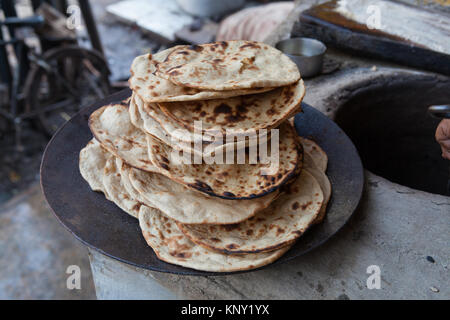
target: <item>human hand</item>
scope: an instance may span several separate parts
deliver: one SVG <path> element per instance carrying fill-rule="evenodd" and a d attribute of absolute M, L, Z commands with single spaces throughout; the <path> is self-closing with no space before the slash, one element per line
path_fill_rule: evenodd
<path fill-rule="evenodd" d="M 441 145 L 442 153 L 442 157 L 446 158 L 446 159 L 450 160 L 450 119 L 443 119 L 439 124 L 436 130 L 435 137 L 436 141 Z"/>

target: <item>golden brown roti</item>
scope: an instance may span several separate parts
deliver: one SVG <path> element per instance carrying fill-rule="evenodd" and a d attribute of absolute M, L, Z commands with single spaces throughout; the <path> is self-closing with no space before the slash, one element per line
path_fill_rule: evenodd
<path fill-rule="evenodd" d="M 115 157 L 110 157 L 106 163 L 103 174 L 103 182 L 106 192 L 108 200 L 112 201 L 120 208 L 127 213 L 136 218 L 138 218 L 139 210 L 142 204 L 141 202 L 131 196 L 124 186 L 122 179 L 121 174 L 117 165 Z"/>
<path fill-rule="evenodd" d="M 121 168 L 122 178 L 127 176 L 134 189 L 138 191 L 140 196 L 144 198 L 142 201 L 146 205 L 157 208 L 167 216 L 177 221 L 188 224 L 203 224 L 207 223 L 220 224 L 238 223 L 252 216 L 270 205 L 278 195 L 277 191 L 262 197 L 249 200 L 237 200 L 231 201 L 209 196 L 179 184 L 160 174 L 156 173 L 150 173 L 135 169 L 123 164 Z"/>
<path fill-rule="evenodd" d="M 144 110 L 143 104 L 135 102 L 133 98 L 129 107 L 130 119 L 134 126 L 155 138 L 177 150 L 183 151 L 192 154 L 197 154 L 201 156 L 206 156 L 214 152 L 223 152 L 231 147 L 235 150 L 237 150 L 266 141 L 270 141 L 270 130 L 267 135 L 261 136 L 255 135 L 247 136 L 244 141 L 230 142 L 220 140 L 216 141 L 201 141 L 201 148 L 196 148 L 194 144 L 186 141 L 180 140 L 166 132 L 161 125 Z"/>
<path fill-rule="evenodd" d="M 142 110 L 143 115 L 149 116 L 159 123 L 162 129 L 173 138 L 178 140 L 182 142 L 190 143 L 198 141 L 206 142 L 207 141 L 213 141 L 214 139 L 209 135 L 202 135 L 202 132 L 193 132 L 186 129 L 178 123 L 163 113 L 160 109 L 157 104 L 148 104 L 144 103 L 142 99 L 135 93 L 133 96 L 134 103 Z"/>
<path fill-rule="evenodd" d="M 322 222 L 325 217 L 327 209 L 327 205 L 330 199 L 331 195 L 331 190 L 332 190 L 330 182 L 328 178 L 325 173 L 324 173 L 320 170 L 314 167 L 308 167 L 308 168 L 305 166 L 304 170 L 311 174 L 317 181 L 318 182 L 323 193 L 323 199 L 324 197 L 323 203 L 320 209 L 319 213 L 314 221 L 314 225 Z"/>
<path fill-rule="evenodd" d="M 208 250 L 191 242 L 178 228 L 175 222 L 169 218 L 165 217 L 159 210 L 142 206 L 139 216 L 139 223 L 144 237 L 147 243 L 153 250 L 160 260 L 170 263 L 198 270 L 214 272 L 228 272 L 254 269 L 271 263 L 276 260 L 289 250 L 289 246 L 271 252 L 242 255 L 227 255 Z"/>
<path fill-rule="evenodd" d="M 80 151 L 79 160 L 79 166 L 80 172 L 82 176 L 88 183 L 90 187 L 93 191 L 99 191 L 105 193 L 103 182 L 103 171 L 107 161 L 107 160 L 113 156 L 105 150 L 96 139 L 91 139 L 85 147 Z"/>
<path fill-rule="evenodd" d="M 157 170 L 148 157 L 148 152 L 146 138 L 144 133 L 138 129 L 131 123 L 129 114 L 128 107 L 120 104 L 115 104 L 102 107 L 93 112 L 89 119 L 89 126 L 91 131 L 95 137 L 102 145 L 106 149 L 111 153 L 120 158 L 125 162 L 134 167 L 153 172 Z"/>
<path fill-rule="evenodd" d="M 299 177 L 288 187 L 288 191 L 282 194 L 267 208 L 249 219 L 238 224 L 221 226 L 213 225 L 185 225 L 178 223 L 180 230 L 194 242 L 207 248 L 228 254 L 254 253 L 271 251 L 290 244 L 303 234 L 316 218 L 323 203 L 323 194 L 319 184 L 308 171 L 303 170 Z"/>
<path fill-rule="evenodd" d="M 202 129 L 206 132 L 217 132 L 233 134 L 245 134 L 257 130 L 274 128 L 292 115 L 300 111 L 300 105 L 305 93 L 304 85 L 302 79 L 294 84 L 278 88 L 267 92 L 224 99 L 162 103 L 158 104 L 163 112 L 172 119 L 181 124 L 183 127 L 193 131 L 194 127 L 195 121 L 202 121 Z"/>
<path fill-rule="evenodd" d="M 319 213 L 313 224 L 321 223 L 325 217 L 328 203 L 331 197 L 332 187 L 330 182 L 327 176 L 324 171 L 318 168 L 316 163 L 321 163 L 320 159 L 315 160 L 311 154 L 309 154 L 304 148 L 304 169 L 311 173 L 319 183 L 321 188 L 324 195 L 324 201 Z M 321 154 L 316 152 L 315 154 L 317 158 L 317 155 L 322 156 Z"/>
<path fill-rule="evenodd" d="M 224 98 L 267 91 L 272 88 L 263 88 L 223 91 L 215 91 L 201 90 L 177 85 L 166 79 L 158 77 L 154 74 L 157 64 L 163 62 L 169 53 L 173 50 L 182 46 L 177 46 L 157 53 L 153 55 L 149 54 L 139 56 L 134 59 L 130 70 L 132 75 L 129 80 L 130 88 L 135 92 L 141 96 L 143 100 L 147 103 L 170 101 L 185 101 L 200 100 Z"/>
<path fill-rule="evenodd" d="M 279 159 L 278 165 L 273 162 L 266 164 L 260 162 L 250 165 L 248 159 L 243 159 L 244 164 L 238 164 L 234 158 L 234 164 L 208 164 L 204 162 L 200 164 L 186 164 L 174 153 L 172 148 L 147 135 L 149 155 L 152 162 L 158 169 L 160 173 L 177 182 L 210 195 L 227 199 L 249 199 L 263 196 L 278 189 L 292 177 L 301 165 L 302 157 L 301 147 L 298 143 L 297 134 L 289 123 L 285 122 L 280 126 L 279 135 L 279 150 L 275 150 L 274 157 Z M 273 170 L 264 172 L 272 165 Z M 272 135 L 271 142 L 275 139 Z"/>
<path fill-rule="evenodd" d="M 326 172 L 328 161 L 328 156 L 318 144 L 312 140 L 303 137 L 299 137 L 301 143 L 304 149 L 305 150 L 310 154 L 314 161 L 318 169 L 324 172 Z"/>
<path fill-rule="evenodd" d="M 300 74 L 296 65 L 292 60 L 280 51 L 264 43 L 252 41 L 235 40 L 237 41 L 225 41 L 201 45 L 185 46 L 179 46 L 172 49 L 164 61 L 157 65 L 156 76 L 170 80 L 177 85 L 207 90 L 230 90 L 256 88 L 277 87 L 293 84 L 300 79 Z"/>
<path fill-rule="evenodd" d="M 141 203 L 128 192 L 124 187 L 120 174 L 117 169 L 116 163 L 117 159 L 112 154 L 108 152 L 93 138 L 80 153 L 80 171 L 82 176 L 89 184 L 92 190 L 96 191 L 100 191 L 104 193 L 106 198 L 114 203 L 125 212 L 137 218 L 137 217 Z"/>

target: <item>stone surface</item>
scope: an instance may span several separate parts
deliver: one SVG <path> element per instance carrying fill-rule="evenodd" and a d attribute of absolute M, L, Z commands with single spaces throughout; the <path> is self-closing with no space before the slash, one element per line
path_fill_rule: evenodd
<path fill-rule="evenodd" d="M 87 249 L 62 227 L 52 213 L 45 201 L 39 185 L 35 183 L 30 189 L 0 207 L 0 299 L 95 299 L 95 294 L 89 262 L 87 256 Z M 66 285 L 67 277 L 66 270 L 69 265 L 76 265 L 80 267 L 81 273 L 81 289 L 68 290 Z"/>

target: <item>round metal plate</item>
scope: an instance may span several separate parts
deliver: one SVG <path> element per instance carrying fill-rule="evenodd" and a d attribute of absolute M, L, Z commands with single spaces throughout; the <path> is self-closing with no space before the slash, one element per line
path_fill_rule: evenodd
<path fill-rule="evenodd" d="M 86 245 L 106 255 L 131 265 L 156 271 L 188 275 L 222 275 L 230 273 L 215 273 L 198 271 L 166 263 L 158 259 L 151 248 L 147 245 L 141 233 L 137 220 L 122 211 L 113 203 L 105 199 L 102 193 L 92 191 L 80 175 L 78 163 L 80 151 L 92 137 L 88 124 L 88 117 L 94 110 L 109 103 L 121 101 L 130 96 L 130 90 L 124 90 L 82 110 L 58 130 L 49 143 L 44 154 L 41 166 L 41 185 L 48 203 L 61 223 L 77 238 Z M 313 138 L 328 154 L 329 160 L 327 173 L 333 186 L 333 191 L 326 218 L 323 223 L 308 230 L 288 252 L 273 264 L 284 262 L 300 256 L 323 243 L 343 227 L 357 207 L 362 194 L 364 178 L 362 164 L 356 149 L 350 140 L 336 124 L 324 115 L 308 105 L 303 104 L 304 112 L 296 116 L 295 121 L 296 128 L 301 136 Z"/>

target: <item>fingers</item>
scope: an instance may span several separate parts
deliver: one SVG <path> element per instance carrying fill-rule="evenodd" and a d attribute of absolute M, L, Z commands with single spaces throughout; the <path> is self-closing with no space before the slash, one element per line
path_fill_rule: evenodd
<path fill-rule="evenodd" d="M 445 119 L 440 122 L 440 123 L 436 131 L 435 137 L 437 142 L 441 145 L 442 155 L 443 158 L 450 160 L 450 119 Z"/>
<path fill-rule="evenodd" d="M 450 140 L 443 140 L 439 142 L 441 146 L 442 153 L 442 157 L 446 158 L 446 159 L 450 160 Z"/>
<path fill-rule="evenodd" d="M 436 130 L 435 136 L 436 142 L 437 140 L 440 144 L 441 141 L 450 140 L 450 119 L 443 119 L 439 124 Z"/>
<path fill-rule="evenodd" d="M 442 149 L 444 150 L 444 149 L 448 151 L 450 151 L 450 138 L 447 140 L 443 140 L 439 141 L 440 144 Z"/>

